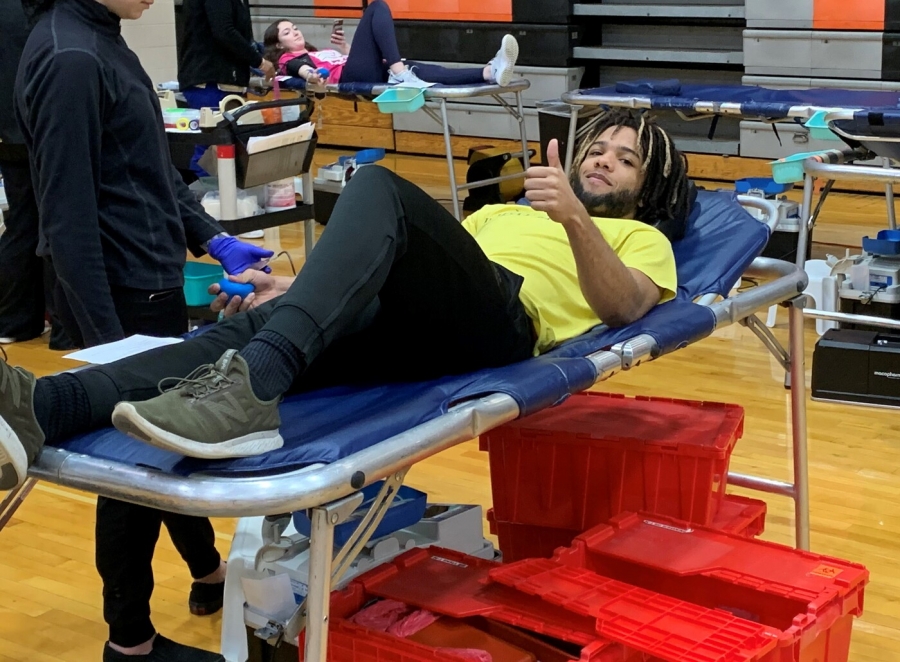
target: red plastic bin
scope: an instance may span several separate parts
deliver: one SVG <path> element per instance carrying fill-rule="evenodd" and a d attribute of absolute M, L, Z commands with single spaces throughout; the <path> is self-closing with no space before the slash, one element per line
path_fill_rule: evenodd
<path fill-rule="evenodd" d="M 498 546 L 503 554 L 503 562 L 508 563 L 527 558 L 550 558 L 558 547 L 568 546 L 582 531 L 514 523 L 497 520 L 493 509 L 489 509 L 486 514 L 490 532 L 498 537 Z M 763 501 L 735 495 L 725 495 L 710 528 L 751 538 L 758 536 L 764 531 L 767 504 Z"/>
<path fill-rule="evenodd" d="M 489 509 L 486 514 L 490 532 L 498 537 L 498 546 L 503 555 L 503 562 L 508 563 L 527 558 L 550 558 L 557 548 L 567 546 L 582 532 L 577 530 L 522 524 L 500 521 L 496 519 L 493 509 Z"/>
<path fill-rule="evenodd" d="M 702 525 L 711 524 L 724 493 L 731 451 L 743 432 L 743 409 L 736 405 L 641 397 L 636 398 L 588 392 L 571 397 L 561 405 L 504 425 L 480 437 L 481 450 L 489 451 L 494 513 L 497 521 L 583 531 L 624 511 L 655 513 Z"/>
<path fill-rule="evenodd" d="M 747 538 L 754 538 L 764 533 L 767 510 L 766 501 L 730 494 L 724 497 L 714 518 L 709 528 L 727 533 L 735 534 Z"/>
<path fill-rule="evenodd" d="M 581 617 L 489 581 L 489 574 L 499 563 L 432 546 L 426 549 L 416 548 L 356 578 L 343 590 L 333 592 L 331 597 L 328 644 L 328 661 L 336 662 L 459 662 L 459 658 L 441 650 L 357 625 L 346 620 L 375 598 L 390 598 L 449 617 L 496 625 L 494 632 L 510 626 L 582 647 L 580 657 L 567 656 L 568 659 L 584 662 L 637 662 L 641 657 L 619 644 L 605 640 L 596 633 L 594 619 Z M 304 637 L 300 634 L 300 661 L 304 659 Z"/>
<path fill-rule="evenodd" d="M 847 662 L 854 617 L 861 615 L 868 571 L 860 565 L 757 540 L 752 540 L 703 528 L 681 528 L 677 522 L 628 514 L 580 535 L 569 549 L 559 549 L 553 559 L 537 559 L 501 566 L 490 573 L 492 580 L 580 614 L 596 617 L 598 634 L 660 660 L 703 662 Z"/>

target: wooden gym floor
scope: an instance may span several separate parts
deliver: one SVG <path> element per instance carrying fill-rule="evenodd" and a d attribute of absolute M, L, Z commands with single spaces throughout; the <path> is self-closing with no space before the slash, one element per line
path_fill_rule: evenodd
<path fill-rule="evenodd" d="M 900 419 L 895 411 L 809 402 L 809 457 L 813 550 L 866 564 L 871 572 L 864 617 L 856 622 L 851 658 L 855 662 L 900 662 L 900 496 Z M 93 565 L 94 496 L 40 483 L 0 535 L 0 662 L 92 662 L 99 661 L 106 634 L 101 608 L 100 583 Z M 789 398 L 779 366 L 750 332 L 734 325 L 693 346 L 599 385 L 598 390 L 736 403 L 746 408 L 745 434 L 734 452 L 732 470 L 789 480 Z M 186 606 L 191 578 L 164 532 L 154 562 L 156 586 L 152 604 L 154 623 L 162 633 L 185 643 L 218 650 L 220 617 L 191 617 Z M 490 505 L 491 497 L 486 457 L 471 440 L 411 469 L 408 484 L 427 490 L 432 500 Z M 826 205 L 817 237 L 817 252 L 843 253 L 842 245 L 858 246 L 860 237 L 884 226 L 883 197 L 861 194 L 836 194 Z M 443 159 L 388 156 L 387 165 L 424 186 L 437 198 L 449 198 Z M 73 365 L 46 348 L 46 339 L 6 347 L 11 361 L 43 375 Z M 763 539 L 790 544 L 793 538 L 793 505 L 787 498 L 766 497 L 770 510 Z M 302 228 L 290 227 L 266 233 L 267 247 L 288 251 L 298 266 L 303 260 Z M 216 519 L 218 548 L 226 556 L 235 522 Z M 810 321 L 807 330 L 807 374 L 816 337 Z M 782 312 L 774 334 L 786 343 L 786 315 Z M 320 150 L 316 159 L 320 166 L 337 153 Z M 284 257 L 276 262 L 278 273 L 290 273 Z"/>

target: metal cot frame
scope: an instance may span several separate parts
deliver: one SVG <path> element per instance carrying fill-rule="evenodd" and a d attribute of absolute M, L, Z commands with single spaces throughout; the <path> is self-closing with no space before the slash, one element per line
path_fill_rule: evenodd
<path fill-rule="evenodd" d="M 506 86 L 490 84 L 463 86 L 438 86 L 426 88 L 425 93 L 426 104 L 422 109 L 441 126 L 444 139 L 454 217 L 462 221 L 462 212 L 459 196 L 461 191 L 511 180 L 523 178 L 521 174 L 507 175 L 462 185 L 457 184 L 454 165 L 451 137 L 455 132 L 449 121 L 447 103 L 457 100 L 485 97 L 491 97 L 518 122 L 524 165 L 526 170 L 530 164 L 522 93 L 530 87 L 530 82 L 525 79 L 515 79 Z M 341 91 L 341 85 L 327 85 L 325 89 L 327 93 L 371 102 L 374 97 L 391 87 L 387 85 L 377 85 L 372 87 L 371 92 L 364 95 Z M 514 95 L 514 105 L 503 97 L 510 94 Z"/>
<path fill-rule="evenodd" d="M 49 447 L 44 450 L 21 491 L 10 493 L 0 507 L 0 513 L 19 502 L 37 479 L 147 506 L 188 515 L 219 517 L 266 516 L 271 528 L 269 539 L 278 539 L 280 522 L 286 522 L 285 513 L 309 509 L 311 522 L 309 592 L 306 600 L 286 623 L 270 623 L 256 633 L 273 645 L 292 640 L 305 629 L 305 658 L 311 662 L 326 661 L 330 589 L 374 531 L 409 469 L 414 464 L 520 416 L 520 409 L 514 398 L 496 392 L 453 407 L 445 414 L 331 464 L 318 464 L 274 475 L 230 478 L 204 475 L 182 477 Z M 731 484 L 789 496 L 795 500 L 797 547 L 809 549 L 803 318 L 803 290 L 807 283 L 806 274 L 794 264 L 758 257 L 747 272 L 748 277 L 770 281 L 719 302 L 705 301 L 715 318 L 715 329 L 738 323 L 749 326 L 777 356 L 792 378 L 793 483 L 748 476 L 728 475 Z M 586 357 L 595 369 L 597 383 L 658 356 L 661 350 L 651 335 L 637 335 L 632 339 Z M 374 505 L 353 536 L 335 557 L 333 547 L 333 528 L 349 516 L 362 502 L 361 487 L 387 478 Z M 790 307 L 790 353 L 781 348 L 754 314 L 777 303 Z M 754 198 L 741 201 L 767 209 L 766 202 Z"/>

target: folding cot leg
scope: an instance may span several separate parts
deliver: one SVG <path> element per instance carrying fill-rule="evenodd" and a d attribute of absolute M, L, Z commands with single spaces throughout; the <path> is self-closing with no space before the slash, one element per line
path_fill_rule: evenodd
<path fill-rule="evenodd" d="M 326 662 L 329 618 L 334 524 L 331 520 L 337 521 L 338 515 L 323 507 L 318 507 L 311 510 L 310 553 L 306 621 L 305 662 Z"/>
<path fill-rule="evenodd" d="M 522 148 L 524 169 L 527 170 L 530 166 L 530 160 L 527 137 L 527 130 L 525 121 L 524 108 L 521 91 L 515 92 L 518 114 L 517 118 L 519 125 Z"/>
<path fill-rule="evenodd" d="M 798 235 L 798 242 L 796 259 L 796 263 L 799 268 L 805 269 L 806 254 L 809 241 L 809 236 L 812 230 L 811 224 L 812 218 L 812 207 L 815 177 L 807 173 L 804 176 L 804 188 L 802 206 L 800 212 L 802 221 Z"/>
<path fill-rule="evenodd" d="M 806 398 L 804 322 L 803 307 L 807 297 L 800 296 L 792 301 L 789 312 L 790 371 L 791 381 L 792 444 L 793 454 L 793 495 L 795 507 L 795 523 L 796 545 L 798 549 L 810 550 L 810 525 L 807 442 L 807 409 Z"/>
<path fill-rule="evenodd" d="M 407 466 L 387 477 L 369 509 L 339 553 L 334 556 L 333 541 L 335 526 L 347 520 L 364 501 L 363 492 L 357 492 L 339 500 L 310 510 L 309 563 L 308 590 L 305 600 L 284 623 L 271 622 L 254 633 L 275 648 L 285 641 L 293 641 L 301 632 L 306 631 L 305 660 L 324 662 L 326 658 L 330 601 L 330 592 L 350 566 L 357 555 L 372 537 L 393 501 L 408 471 Z M 254 567 L 259 568 L 259 554 L 264 550 L 272 550 L 278 545 L 289 516 L 281 515 L 265 519 L 262 538 L 268 543 L 258 552 Z"/>
<path fill-rule="evenodd" d="M 446 99 L 442 98 L 440 100 L 441 117 L 442 121 L 446 155 L 453 208 L 453 213 L 457 220 L 462 221 L 462 217 L 459 198 L 459 189 L 456 181 L 449 120 L 447 108 Z"/>
<path fill-rule="evenodd" d="M 38 481 L 32 478 L 28 478 L 23 484 L 8 493 L 4 499 L 0 503 L 0 530 L 2 530 L 25 500 Z"/>
<path fill-rule="evenodd" d="M 810 550 L 809 483 L 808 478 L 806 384 L 805 380 L 804 307 L 807 297 L 802 295 L 787 303 L 789 310 L 789 351 L 785 351 L 767 328 L 755 317 L 748 318 L 744 323 L 755 334 L 786 369 L 790 380 L 791 406 L 791 425 L 793 481 L 789 482 L 731 472 L 727 476 L 728 484 L 745 488 L 788 497 L 794 500 L 795 520 L 795 540 L 797 549 Z"/>
<path fill-rule="evenodd" d="M 314 205 L 314 190 L 312 174 L 308 172 L 301 175 L 302 189 L 302 203 L 305 205 Z M 304 235 L 305 254 L 308 259 L 315 245 L 315 219 L 308 219 L 304 221 Z"/>

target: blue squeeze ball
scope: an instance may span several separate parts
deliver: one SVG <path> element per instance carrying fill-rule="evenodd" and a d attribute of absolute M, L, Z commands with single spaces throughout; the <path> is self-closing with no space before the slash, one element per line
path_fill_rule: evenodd
<path fill-rule="evenodd" d="M 222 292 L 226 293 L 229 297 L 240 296 L 242 299 L 254 292 L 255 289 L 253 285 L 249 283 L 237 283 L 224 278 L 218 283 Z"/>
<path fill-rule="evenodd" d="M 326 67 L 322 67 L 318 69 L 317 70 L 317 74 L 324 79 L 327 79 L 329 76 L 329 71 Z"/>

